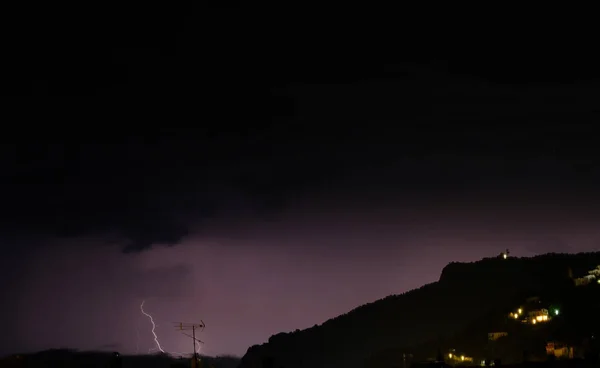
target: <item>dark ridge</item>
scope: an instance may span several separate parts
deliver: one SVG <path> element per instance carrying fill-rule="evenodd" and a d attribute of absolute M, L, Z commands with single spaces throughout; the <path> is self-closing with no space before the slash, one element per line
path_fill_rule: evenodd
<path fill-rule="evenodd" d="M 392 367 L 390 360 L 378 358 L 386 354 L 401 362 L 402 354 L 408 351 L 415 355 L 414 359 L 435 357 L 438 347 L 448 348 L 461 346 L 472 354 L 485 355 L 485 349 L 479 345 L 487 340 L 487 333 L 496 328 L 506 328 L 507 314 L 530 297 L 537 296 L 546 304 L 561 305 L 566 319 L 548 325 L 557 328 L 534 333 L 513 326 L 512 334 L 519 337 L 516 341 L 530 341 L 524 345 L 545 353 L 545 345 L 539 345 L 552 334 L 562 337 L 571 336 L 581 337 L 600 327 L 600 318 L 583 321 L 577 309 L 592 312 L 598 305 L 598 285 L 593 284 L 588 291 L 575 286 L 571 276 L 581 277 L 600 264 L 600 253 L 582 253 L 578 254 L 548 254 L 531 258 L 495 257 L 472 263 L 451 263 L 443 269 L 440 280 L 400 295 L 394 295 L 359 307 L 347 313 L 305 330 L 273 335 L 266 344 L 251 347 L 243 358 L 240 367 L 259 367 L 265 359 L 274 361 L 276 366 L 293 367 Z M 523 351 L 514 352 L 522 345 L 516 344 L 504 348 L 505 361 L 519 362 Z M 377 361 L 381 364 L 369 364 Z"/>

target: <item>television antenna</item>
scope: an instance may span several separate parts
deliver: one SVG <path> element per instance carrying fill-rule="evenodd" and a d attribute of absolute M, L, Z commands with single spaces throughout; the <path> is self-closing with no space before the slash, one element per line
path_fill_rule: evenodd
<path fill-rule="evenodd" d="M 200 343 L 203 344 L 204 342 L 196 338 L 196 330 L 199 330 L 201 332 L 204 330 L 205 326 L 204 322 L 200 319 L 200 323 L 173 322 L 174 326 L 177 330 L 184 331 L 192 331 L 191 335 L 187 333 L 183 332 L 181 333 L 191 338 L 192 338 L 194 347 L 193 354 L 194 367 L 197 361 L 196 343 Z"/>

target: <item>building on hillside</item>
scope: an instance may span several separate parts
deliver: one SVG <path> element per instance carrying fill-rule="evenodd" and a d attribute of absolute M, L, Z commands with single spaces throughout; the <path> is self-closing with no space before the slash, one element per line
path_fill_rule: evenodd
<path fill-rule="evenodd" d="M 489 333 L 488 334 L 488 340 L 493 341 L 495 341 L 502 337 L 508 336 L 508 333 L 506 332 L 491 332 Z"/>
<path fill-rule="evenodd" d="M 519 319 L 521 317 L 524 311 L 523 308 L 520 307 L 515 310 L 516 311 L 510 312 L 509 316 L 512 318 L 517 319 Z"/>
<path fill-rule="evenodd" d="M 594 269 L 590 271 L 588 271 L 589 274 L 595 276 L 596 278 L 600 278 L 600 265 Z"/>
<path fill-rule="evenodd" d="M 593 282 L 596 278 L 597 277 L 593 274 L 590 274 L 583 277 L 577 278 L 574 279 L 575 286 L 582 286 L 587 285 Z"/>
<path fill-rule="evenodd" d="M 549 313 L 547 309 L 542 308 L 542 309 L 533 310 L 528 312 L 528 321 L 529 321 L 534 324 L 541 322 L 545 322 L 549 320 L 550 320 L 550 318 Z"/>
<path fill-rule="evenodd" d="M 557 358 L 564 359 L 574 359 L 574 347 L 570 346 L 557 342 L 552 341 L 547 343 L 546 347 L 546 351 L 547 355 L 553 356 Z"/>
<path fill-rule="evenodd" d="M 446 360 L 450 365 L 471 365 L 474 361 L 473 357 L 471 357 L 461 353 L 457 353 L 453 348 L 447 355 Z"/>

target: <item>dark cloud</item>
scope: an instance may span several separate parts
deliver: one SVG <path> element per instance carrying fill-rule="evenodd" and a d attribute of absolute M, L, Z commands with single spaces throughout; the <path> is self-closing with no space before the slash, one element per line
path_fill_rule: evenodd
<path fill-rule="evenodd" d="M 29 121 L 66 123 L 4 135 L 0 155 L 0 234 L 4 236 L 70 237 L 85 236 L 123 239 L 125 252 L 136 252 L 158 244 L 173 245 L 190 235 L 190 228 L 208 233 L 216 226 L 253 217 L 275 219 L 292 205 L 316 197 L 324 201 L 364 201 L 373 196 L 415 201 L 453 200 L 469 192 L 487 200 L 548 191 L 590 193 L 600 177 L 590 157 L 594 155 L 593 124 L 597 119 L 598 90 L 593 82 L 580 82 L 580 75 L 594 76 L 598 69 L 586 67 L 592 58 L 528 53 L 526 47 L 516 60 L 488 37 L 475 46 L 459 43 L 461 33 L 441 19 L 377 22 L 377 26 L 354 30 L 354 23 L 341 38 L 328 17 L 314 21 L 310 30 L 302 31 L 305 20 L 302 16 L 274 19 L 257 8 L 242 7 L 201 9 L 176 6 L 131 8 L 102 12 L 75 27 L 53 27 L 62 19 L 41 13 L 37 20 L 53 19 L 26 53 L 21 46 L 14 64 L 15 77 L 6 83 L 6 95 L 27 97 L 12 105 L 16 116 Z M 114 24 L 110 33 L 97 24 Z M 207 41 L 201 48 L 196 46 L 199 39 Z M 426 31 L 428 21 L 437 26 Z M 206 27 L 198 27 L 197 16 Z"/>
<path fill-rule="evenodd" d="M 390 201 L 433 202 L 440 200 L 457 202 L 466 196 L 486 201 L 531 201 L 542 193 L 559 201 L 573 194 L 593 200 L 592 191 L 600 176 L 591 159 L 594 148 L 591 119 L 595 116 L 594 106 L 583 86 L 539 91 L 492 86 L 443 73 L 433 80 L 426 79 L 426 69 L 411 76 L 416 82 L 372 80 L 345 86 L 300 85 L 289 90 L 289 95 L 297 104 L 296 117 L 279 125 L 259 126 L 253 129 L 233 127 L 146 132 L 136 137 L 125 131 L 113 136 L 115 143 L 103 143 L 103 137 L 18 137 L 2 147 L 0 230 L 4 236 L 21 235 L 44 237 L 113 236 L 124 240 L 126 252 L 140 251 L 155 244 L 174 245 L 190 234 L 190 229 L 211 233 L 211 227 L 252 217 L 276 218 L 295 203 L 314 200 L 362 203 L 373 197 L 387 197 Z M 528 95 L 539 96 L 539 101 L 528 103 Z M 540 131 L 537 121 L 544 121 L 548 124 Z M 504 124 L 508 121 L 519 123 L 518 127 Z"/>

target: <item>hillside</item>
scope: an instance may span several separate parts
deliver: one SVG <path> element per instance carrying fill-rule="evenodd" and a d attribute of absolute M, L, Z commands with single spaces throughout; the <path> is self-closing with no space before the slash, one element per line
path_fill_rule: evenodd
<path fill-rule="evenodd" d="M 402 352 L 414 352 L 415 359 L 424 359 L 436 355 L 437 348 L 444 349 L 459 343 L 474 350 L 485 348 L 476 347 L 474 341 L 480 338 L 485 343 L 489 329 L 505 327 L 508 313 L 530 296 L 543 296 L 545 301 L 560 302 L 567 297 L 571 302 L 572 314 L 579 316 L 583 314 L 574 311 L 581 305 L 594 305 L 597 309 L 596 297 L 600 292 L 580 295 L 569 275 L 582 276 L 600 264 L 600 253 L 583 253 L 579 254 L 550 254 L 529 258 L 488 258 L 472 263 L 451 263 L 444 268 L 438 281 L 400 295 L 394 295 L 360 307 L 312 328 L 292 333 L 282 333 L 272 336 L 266 344 L 250 347 L 239 366 L 243 368 L 266 367 L 342 367 L 386 366 L 401 359 Z M 587 318 L 586 326 L 590 327 L 598 322 Z"/>

